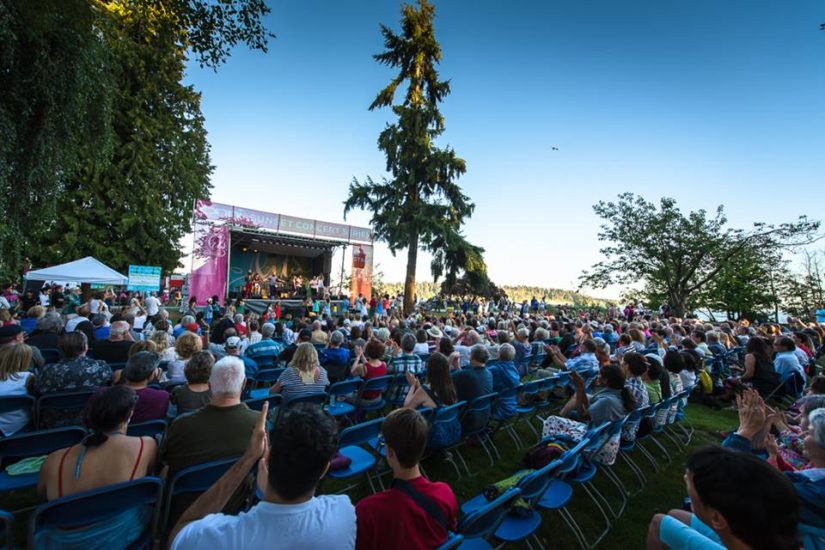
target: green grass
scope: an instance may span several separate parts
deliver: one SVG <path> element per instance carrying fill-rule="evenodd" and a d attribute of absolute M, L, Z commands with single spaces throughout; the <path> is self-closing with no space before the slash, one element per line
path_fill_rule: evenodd
<path fill-rule="evenodd" d="M 685 460 L 690 449 L 720 442 L 714 432 L 730 430 L 737 425 L 737 416 L 734 410 L 713 410 L 702 405 L 691 404 L 685 409 L 688 419 L 696 429 L 690 446 L 687 451 L 677 448 L 664 437 L 658 437 L 673 458 L 671 462 L 660 461 L 661 471 L 656 474 L 646 459 L 636 449 L 633 456 L 637 464 L 645 469 L 648 480 L 644 491 L 631 497 L 623 514 L 600 544 L 600 548 L 629 550 L 643 547 L 649 521 L 655 513 L 680 507 L 685 493 L 683 478 Z M 509 436 L 500 432 L 495 439 L 503 458 L 492 466 L 483 450 L 479 447 L 463 446 L 461 451 L 473 472 L 473 476 L 456 479 L 455 471 L 448 463 L 434 460 L 425 461 L 424 466 L 429 478 L 450 483 L 460 503 L 477 496 L 486 485 L 508 477 L 521 468 L 521 462 L 525 449 L 516 449 Z M 602 516 L 582 488 L 574 486 L 574 496 L 568 507 L 587 537 L 592 540 L 603 526 Z M 538 535 L 546 548 L 576 548 L 578 543 L 556 512 L 546 512 Z M 603 474 L 598 474 L 593 483 L 613 504 L 619 501 L 617 490 Z M 639 485 L 630 470 L 620 461 L 613 467 L 628 488 L 634 488 Z M 519 426 L 519 433 L 525 443 L 534 441 L 535 437 L 526 426 Z M 662 456 L 658 449 L 648 442 L 645 447 L 657 458 Z M 350 493 L 354 501 L 366 494 L 363 487 Z M 326 491 L 333 491 L 337 488 L 331 484 L 323 486 Z"/>

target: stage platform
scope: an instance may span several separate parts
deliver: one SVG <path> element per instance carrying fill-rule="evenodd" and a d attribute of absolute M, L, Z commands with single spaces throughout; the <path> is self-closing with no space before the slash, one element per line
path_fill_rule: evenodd
<path fill-rule="evenodd" d="M 258 314 L 263 314 L 269 305 L 273 305 L 277 303 L 281 303 L 281 317 L 291 314 L 293 318 L 306 316 L 306 308 L 302 299 L 282 299 L 274 300 L 249 298 L 243 300 L 247 309 Z M 330 300 L 331 308 L 333 317 L 339 317 L 343 315 L 344 309 L 344 304 L 349 302 L 346 300 Z M 323 304 L 321 304 L 321 314 L 323 314 Z"/>

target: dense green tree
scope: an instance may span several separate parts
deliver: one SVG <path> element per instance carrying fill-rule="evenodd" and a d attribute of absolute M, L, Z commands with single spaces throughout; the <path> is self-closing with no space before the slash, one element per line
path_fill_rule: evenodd
<path fill-rule="evenodd" d="M 719 206 L 712 217 L 705 210 L 683 213 L 672 198 L 662 198 L 658 206 L 632 193 L 624 193 L 614 202 L 599 201 L 593 209 L 604 221 L 600 228 L 599 239 L 608 243 L 600 251 L 604 258 L 581 276 L 580 281 L 583 286 L 602 288 L 612 284 L 633 284 L 641 282 L 645 293 L 651 301 L 660 298 L 666 299 L 676 315 L 683 315 L 690 307 L 696 307 L 703 291 L 714 282 L 723 270 L 747 263 L 747 255 L 757 248 L 765 253 L 789 249 L 812 242 L 819 223 L 800 216 L 798 221 L 775 226 L 757 222 L 749 231 L 728 227 L 723 207 Z"/>
<path fill-rule="evenodd" d="M 404 310 L 409 314 L 413 306 L 418 248 L 435 252 L 438 258 L 439 245 L 458 245 L 464 253 L 473 250 L 460 233 L 462 223 L 473 213 L 474 205 L 454 181 L 466 171 L 466 164 L 450 147 L 438 148 L 434 142 L 444 131 L 444 120 L 437 106 L 450 92 L 449 82 L 440 80 L 435 66 L 441 61 L 441 49 L 434 32 L 434 7 L 425 0 L 420 0 L 418 6 L 406 5 L 402 7 L 401 34 L 397 34 L 387 27 L 380 26 L 386 50 L 374 56 L 377 61 L 398 70 L 398 74 L 376 97 L 369 108 L 391 107 L 397 119 L 380 133 L 377 146 L 385 154 L 387 171 L 392 175 L 378 183 L 367 176 L 363 182 L 353 179 L 344 211 L 345 215 L 354 208 L 361 208 L 372 212 L 372 225 L 377 239 L 385 241 L 393 253 L 407 247 L 407 265 L 404 290 Z M 392 106 L 397 90 L 403 84 L 407 85 L 403 103 Z M 449 274 L 454 265 L 443 256 L 441 263 L 433 266 L 434 270 L 443 269 Z"/>
<path fill-rule="evenodd" d="M 51 0 L 41 2 L 0 1 L 0 149 L 0 203 L 5 224 L 0 224 L 0 276 L 19 276 L 26 254 L 37 264 L 50 264 L 92 253 L 121 269 L 129 263 L 153 263 L 172 269 L 179 259 L 179 237 L 189 229 L 194 198 L 208 197 L 209 156 L 197 92 L 181 84 L 188 55 L 204 67 L 216 69 L 239 43 L 265 51 L 270 34 L 263 28 L 262 17 L 269 11 L 262 0 Z"/>
<path fill-rule="evenodd" d="M 107 66 L 110 58 L 105 38 L 108 34 L 107 20 L 100 17 L 93 2 L 86 0 L 46 0 L 35 2 L 12 0 L 0 0 L 0 217 L 0 277 L 9 281 L 19 276 L 32 243 L 40 243 L 44 229 L 53 216 L 64 177 L 80 167 L 83 157 L 98 160 L 110 153 L 112 137 L 110 124 L 115 84 Z"/>

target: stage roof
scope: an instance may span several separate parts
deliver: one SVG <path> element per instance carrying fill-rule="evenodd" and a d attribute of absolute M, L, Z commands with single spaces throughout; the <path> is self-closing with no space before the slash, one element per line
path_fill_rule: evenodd
<path fill-rule="evenodd" d="M 345 242 L 277 234 L 252 229 L 231 227 L 231 247 L 245 247 L 250 250 L 288 256 L 311 257 L 317 257 L 338 246 L 346 245 Z"/>

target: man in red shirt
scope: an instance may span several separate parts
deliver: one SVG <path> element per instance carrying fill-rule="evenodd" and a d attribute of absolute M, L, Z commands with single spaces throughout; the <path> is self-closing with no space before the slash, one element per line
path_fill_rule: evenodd
<path fill-rule="evenodd" d="M 447 540 L 447 531 L 457 528 L 458 507 L 455 495 L 447 484 L 439 482 L 433 483 L 421 476 L 419 465 L 427 443 L 428 427 L 427 421 L 415 410 L 401 408 L 390 413 L 383 422 L 382 431 L 386 446 L 386 456 L 394 477 L 392 488 L 361 500 L 356 506 L 357 526 L 356 548 L 360 550 L 381 549 L 391 546 L 397 549 L 410 549 L 435 548 Z"/>

